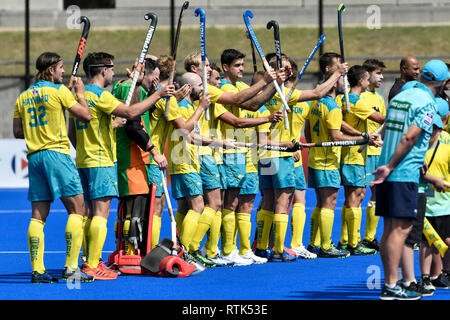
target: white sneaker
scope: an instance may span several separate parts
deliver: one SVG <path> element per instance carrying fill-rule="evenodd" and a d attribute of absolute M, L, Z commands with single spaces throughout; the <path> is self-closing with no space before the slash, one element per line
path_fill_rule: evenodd
<path fill-rule="evenodd" d="M 253 264 L 253 260 L 251 259 L 246 259 L 242 258 L 239 254 L 239 250 L 235 249 L 228 255 L 224 255 L 223 257 L 228 260 L 233 261 L 235 266 L 245 266 Z"/>
<path fill-rule="evenodd" d="M 254 264 L 263 264 L 267 262 L 269 260 L 266 258 L 260 257 L 255 255 L 252 250 L 250 250 L 248 251 L 244 255 L 240 255 L 240 257 L 247 260 L 248 259 L 252 260 Z"/>
<path fill-rule="evenodd" d="M 317 256 L 316 254 L 309 251 L 302 245 L 298 247 L 291 247 L 290 249 L 295 252 L 295 253 L 297 257 L 301 257 L 303 259 L 313 259 L 317 258 Z"/>
<path fill-rule="evenodd" d="M 226 259 L 224 259 L 221 255 L 217 254 L 214 258 L 207 256 L 205 257 L 207 258 L 215 263 L 217 267 L 226 266 L 233 266 L 235 263 L 233 261 Z"/>

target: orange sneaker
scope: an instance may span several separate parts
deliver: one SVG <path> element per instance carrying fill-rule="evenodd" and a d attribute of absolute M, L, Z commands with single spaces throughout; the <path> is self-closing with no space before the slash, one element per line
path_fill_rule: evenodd
<path fill-rule="evenodd" d="M 119 275 L 122 273 L 120 271 L 116 270 L 113 269 L 107 266 L 103 260 L 100 260 L 99 262 L 99 266 L 100 266 L 104 269 L 110 272 L 118 273 L 116 274 Z"/>
<path fill-rule="evenodd" d="M 82 265 L 82 271 L 88 275 L 89 275 L 93 276 L 95 280 L 114 280 L 117 278 L 117 274 L 112 272 L 107 272 L 109 271 L 105 270 L 99 265 L 95 268 L 92 268 L 87 264 L 86 263 Z"/>

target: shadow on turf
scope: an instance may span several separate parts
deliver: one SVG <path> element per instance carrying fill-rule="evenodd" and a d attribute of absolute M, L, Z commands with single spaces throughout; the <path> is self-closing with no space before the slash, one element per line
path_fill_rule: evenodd
<path fill-rule="evenodd" d="M 345 285 L 341 286 L 329 287 L 324 290 L 320 291 L 294 291 L 286 297 L 296 299 L 319 300 L 367 300 L 378 299 L 381 291 L 381 289 L 368 289 L 366 281 L 361 281 L 353 284 Z"/>
<path fill-rule="evenodd" d="M 0 284 L 2 283 L 6 283 L 10 284 L 14 283 L 19 284 L 30 284 L 31 282 L 31 270 L 30 272 L 26 272 L 11 274 L 0 274 Z M 47 269 L 47 272 L 58 279 L 60 283 L 65 283 L 67 282 L 61 280 L 62 273 L 62 269 Z"/>

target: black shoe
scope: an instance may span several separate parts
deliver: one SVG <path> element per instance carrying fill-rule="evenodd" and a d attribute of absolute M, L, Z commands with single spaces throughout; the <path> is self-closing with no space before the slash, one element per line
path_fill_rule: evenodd
<path fill-rule="evenodd" d="M 361 242 L 363 246 L 364 246 L 368 248 L 376 250 L 378 253 L 379 251 L 379 244 L 377 240 L 378 239 L 375 239 L 371 241 L 365 240 L 364 240 Z"/>
<path fill-rule="evenodd" d="M 58 283 L 58 279 L 52 276 L 46 271 L 43 272 L 45 273 L 40 273 L 36 271 L 33 271 L 32 274 L 31 283 Z"/>
<path fill-rule="evenodd" d="M 87 274 L 80 270 L 79 266 L 74 270 L 68 267 L 65 267 L 62 274 L 62 278 L 60 279 L 67 281 L 90 282 L 94 281 L 94 277 Z"/>
<path fill-rule="evenodd" d="M 350 256 L 350 252 L 349 252 L 346 250 L 340 250 L 336 249 L 332 244 L 329 249 L 325 250 L 321 248 L 320 249 L 317 255 L 318 257 L 323 258 L 345 258 Z"/>
<path fill-rule="evenodd" d="M 348 244 L 343 244 L 340 242 L 338 242 L 338 244 L 336 248 L 339 250 L 348 250 Z"/>
<path fill-rule="evenodd" d="M 433 280 L 432 278 L 431 283 L 438 289 L 449 289 L 450 285 L 448 280 L 446 276 L 442 273 L 438 276 L 439 277 Z"/>
<path fill-rule="evenodd" d="M 434 286 L 432 283 L 429 275 L 423 275 L 421 278 L 421 283 L 420 283 L 425 289 L 430 290 L 434 292 L 436 288 Z"/>
<path fill-rule="evenodd" d="M 401 286 L 407 290 L 410 291 L 416 292 L 422 295 L 423 296 L 432 296 L 434 292 L 434 290 L 429 289 L 425 288 L 422 284 L 418 284 L 415 282 L 411 282 L 409 286 L 405 286 L 403 282 L 401 282 Z"/>

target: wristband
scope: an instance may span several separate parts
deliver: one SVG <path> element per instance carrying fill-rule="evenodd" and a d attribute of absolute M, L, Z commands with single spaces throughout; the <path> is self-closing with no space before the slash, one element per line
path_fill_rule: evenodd
<path fill-rule="evenodd" d="M 153 145 L 149 147 L 147 151 L 150 152 L 156 147 Z"/>

